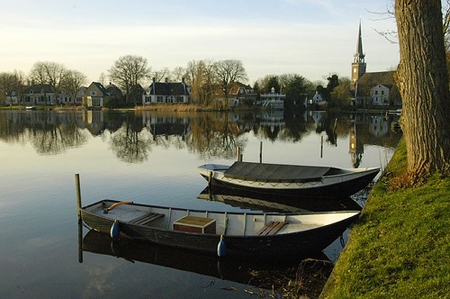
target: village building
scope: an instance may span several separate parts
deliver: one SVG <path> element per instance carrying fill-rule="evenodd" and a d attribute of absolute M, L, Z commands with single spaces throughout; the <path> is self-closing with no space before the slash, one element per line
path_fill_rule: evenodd
<path fill-rule="evenodd" d="M 181 82 L 169 82 L 168 78 L 165 79 L 165 82 L 156 82 L 156 78 L 153 78 L 153 82 L 151 84 L 142 96 L 142 105 L 148 105 L 154 103 L 189 103 L 191 90 L 189 86 L 185 82 L 184 77 Z"/>
<path fill-rule="evenodd" d="M 13 91 L 7 93 L 6 96 L 5 104 L 10 105 L 16 105 L 20 104 L 20 100 L 19 93 L 17 91 L 13 90 Z"/>
<path fill-rule="evenodd" d="M 352 104 L 356 106 L 367 108 L 377 106 L 401 106 L 401 98 L 397 87 L 394 78 L 395 71 L 373 72 L 366 72 L 366 66 L 365 55 L 363 52 L 363 48 L 361 30 L 361 22 L 359 26 L 356 50 L 352 64 L 351 79 L 351 88 L 350 92 L 352 96 Z"/>
<path fill-rule="evenodd" d="M 110 98 L 114 100 L 118 103 L 122 103 L 124 100 L 124 96 L 120 88 L 118 87 L 114 84 L 110 82 L 108 86 L 104 87 L 107 91 Z"/>
<path fill-rule="evenodd" d="M 101 83 L 97 82 L 92 82 L 88 87 L 85 92 L 85 94 L 82 99 L 82 103 L 85 108 L 92 109 L 98 109 L 103 107 L 106 99 L 111 97 L 110 93 L 108 91 Z"/>
<path fill-rule="evenodd" d="M 284 109 L 284 101 L 286 97 L 286 94 L 276 93 L 274 87 L 272 87 L 270 93 L 261 94 L 260 96 L 261 100 L 261 104 L 263 107 L 267 107 L 269 109 Z"/>
<path fill-rule="evenodd" d="M 23 100 L 23 105 L 55 105 L 57 102 L 57 97 L 55 92 L 53 88 L 50 84 L 39 84 L 37 85 L 31 85 L 25 88 Z"/>
<path fill-rule="evenodd" d="M 230 89 L 229 94 L 230 99 L 229 100 L 229 105 L 233 107 L 233 106 L 244 105 L 251 106 L 255 104 L 257 99 L 257 94 L 254 90 L 254 89 L 247 85 L 241 84 L 243 83 L 235 82 Z"/>

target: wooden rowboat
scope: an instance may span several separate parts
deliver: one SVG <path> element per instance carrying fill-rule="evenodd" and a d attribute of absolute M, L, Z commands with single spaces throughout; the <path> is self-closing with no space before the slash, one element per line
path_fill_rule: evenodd
<path fill-rule="evenodd" d="M 258 194 L 285 195 L 294 195 L 300 198 L 345 198 L 359 191 L 368 185 L 378 173 L 380 169 L 377 167 L 354 169 L 318 166 L 292 165 L 245 162 L 236 162 L 230 166 L 215 164 L 206 164 L 198 167 L 199 173 L 212 185 L 241 190 Z"/>
<path fill-rule="evenodd" d="M 309 212 L 296 214 L 253 212 L 246 213 L 192 210 L 147 205 L 109 200 L 103 200 L 80 209 L 82 220 L 89 227 L 103 233 L 109 233 L 112 238 L 126 237 L 148 241 L 163 245 L 201 251 L 216 254 L 220 257 L 229 256 L 244 256 L 252 258 L 294 256 L 305 255 L 318 252 L 330 244 L 346 230 L 358 217 L 361 212 L 357 211 L 323 212 L 317 213 Z"/>

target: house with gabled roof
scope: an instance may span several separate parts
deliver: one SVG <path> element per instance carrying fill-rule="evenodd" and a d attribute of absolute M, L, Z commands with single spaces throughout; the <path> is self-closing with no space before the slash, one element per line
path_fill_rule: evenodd
<path fill-rule="evenodd" d="M 86 90 L 82 100 L 83 106 L 90 109 L 103 108 L 105 99 L 110 97 L 111 96 L 107 89 L 100 83 L 98 82 L 92 82 L 88 87 Z"/>
<path fill-rule="evenodd" d="M 142 96 L 142 101 L 143 105 L 148 105 L 154 103 L 189 103 L 190 99 L 191 88 L 186 84 L 183 77 L 182 82 L 169 82 L 166 77 L 165 82 L 156 82 L 155 78 L 153 78 L 153 82 L 151 84 Z"/>
<path fill-rule="evenodd" d="M 110 82 L 108 86 L 105 87 L 110 97 L 117 101 L 118 102 L 122 102 L 124 101 L 124 97 L 123 93 L 119 87 L 118 87 L 114 84 Z"/>
<path fill-rule="evenodd" d="M 357 105 L 362 106 L 401 106 L 401 99 L 397 85 L 395 83 L 394 75 L 396 71 L 387 71 L 383 72 L 370 72 L 366 73 L 359 78 L 354 93 L 354 97 Z"/>
<path fill-rule="evenodd" d="M 55 105 L 57 98 L 56 94 L 53 88 L 50 84 L 34 84 L 25 88 L 24 95 L 24 105 Z"/>
<path fill-rule="evenodd" d="M 234 82 L 236 83 L 233 83 L 229 91 L 228 96 L 236 100 L 237 104 L 242 104 L 247 103 L 247 105 L 253 105 L 256 103 L 258 95 L 249 85 L 246 85 L 239 82 Z"/>

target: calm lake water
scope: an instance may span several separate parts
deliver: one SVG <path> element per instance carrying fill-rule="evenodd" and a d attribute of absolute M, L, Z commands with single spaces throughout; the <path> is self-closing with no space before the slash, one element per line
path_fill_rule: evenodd
<path fill-rule="evenodd" d="M 400 137 L 390 126 L 396 116 L 360 114 L 328 115 L 317 111 L 286 115 L 281 112 L 255 114 L 243 113 L 160 114 L 147 112 L 136 113 L 29 111 L 0 111 L 0 228 L 0 297 L 5 298 L 248 298 L 253 297 L 249 292 L 263 292 L 257 288 L 271 289 L 270 275 L 278 276 L 298 267 L 299 261 L 276 265 L 231 261 L 221 262 L 216 258 L 178 250 L 125 242 L 112 246 L 108 239 L 77 225 L 75 174 L 80 174 L 83 205 L 106 198 L 169 206 L 230 211 L 255 207 L 212 201 L 210 197 L 201 195 L 208 183 L 197 173 L 197 166 L 211 162 L 229 164 L 236 158 L 236 146 L 242 147 L 243 160 L 257 162 L 260 158 L 260 145 L 262 141 L 262 161 L 270 163 L 330 165 L 341 167 L 355 167 L 386 166 Z M 334 262 L 342 248 L 342 240 L 338 240 L 320 254 Z M 255 209 L 269 210 L 274 207 L 259 208 Z"/>

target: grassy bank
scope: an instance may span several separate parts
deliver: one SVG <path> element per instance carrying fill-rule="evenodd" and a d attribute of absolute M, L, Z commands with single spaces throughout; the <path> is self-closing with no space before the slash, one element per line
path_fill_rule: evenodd
<path fill-rule="evenodd" d="M 391 187 L 406 169 L 406 154 L 405 143 L 401 141 L 385 172 L 383 179 L 377 183 L 371 193 L 358 223 L 352 230 L 350 240 L 335 266 L 320 298 L 450 298 L 450 178 L 443 178 L 436 174 L 426 185 L 410 189 L 390 191 Z"/>

